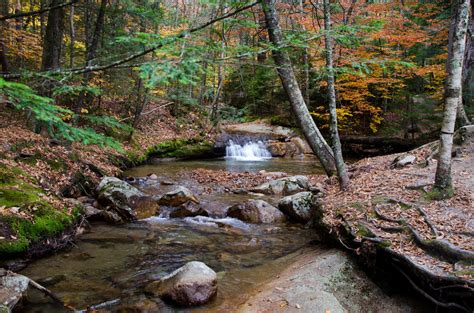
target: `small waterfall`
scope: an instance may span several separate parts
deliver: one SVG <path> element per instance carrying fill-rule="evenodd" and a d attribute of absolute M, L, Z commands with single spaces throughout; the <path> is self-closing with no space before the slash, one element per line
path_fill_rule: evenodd
<path fill-rule="evenodd" d="M 271 154 L 266 148 L 262 141 L 258 141 L 255 143 L 251 141 L 247 142 L 243 146 L 235 143 L 230 139 L 226 149 L 226 158 L 241 161 L 262 161 L 271 158 Z"/>

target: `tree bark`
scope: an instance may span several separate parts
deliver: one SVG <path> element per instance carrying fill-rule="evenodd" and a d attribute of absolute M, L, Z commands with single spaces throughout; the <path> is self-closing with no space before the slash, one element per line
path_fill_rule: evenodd
<path fill-rule="evenodd" d="M 470 7 L 470 0 L 460 0 L 457 5 L 453 10 L 452 20 L 456 22 L 453 31 L 452 50 L 448 58 L 447 75 L 445 90 L 445 106 L 440 139 L 440 144 L 438 161 L 435 180 L 435 188 L 439 193 L 438 198 L 446 198 L 453 195 L 453 191 L 451 171 L 451 156 L 457 109 L 461 97 L 463 60 L 465 51 L 466 36 Z"/>
<path fill-rule="evenodd" d="M 70 8 L 69 18 L 70 34 L 70 67 L 72 68 L 74 65 L 74 53 L 75 37 L 75 33 L 74 16 L 75 8 L 73 3 Z"/>
<path fill-rule="evenodd" d="M 331 28 L 331 17 L 329 0 L 324 0 L 324 13 L 325 35 L 326 62 L 329 103 L 330 121 L 330 129 L 332 144 L 338 177 L 341 190 L 346 190 L 349 185 L 349 179 L 345 164 L 343 159 L 340 138 L 339 138 L 336 104 L 335 81 L 333 65 Z"/>
<path fill-rule="evenodd" d="M 464 57 L 462 75 L 461 96 L 457 107 L 457 111 L 456 120 L 460 126 L 464 126 L 470 124 L 469 119 L 464 108 L 463 99 L 462 95 L 464 87 L 469 88 L 469 86 L 464 83 L 467 77 L 467 72 L 470 70 L 468 66 L 469 60 L 469 46 L 470 42 L 469 40 L 469 36 L 466 36 L 465 53 Z M 453 45 L 454 33 L 457 21 L 453 18 L 450 23 L 448 39 L 448 59 L 452 58 L 453 49 Z M 447 61 L 446 66 L 446 71 L 449 72 L 450 70 L 451 63 Z M 456 10 L 459 5 L 458 3 L 454 3 L 453 10 Z"/>
<path fill-rule="evenodd" d="M 94 28 L 94 31 L 92 32 L 89 24 L 92 20 L 92 12 L 91 7 L 94 2 L 88 2 L 89 6 L 87 7 L 86 18 L 86 61 L 86 67 L 92 66 L 92 62 L 95 57 L 98 47 L 99 43 L 99 39 L 102 33 L 103 28 L 105 19 L 105 15 L 107 0 L 101 0 L 100 6 Z M 78 99 L 75 103 L 74 111 L 79 112 L 86 102 L 89 100 L 85 92 L 81 92 Z M 85 72 L 83 77 L 82 86 L 84 87 L 88 86 L 92 76 L 91 72 Z"/>
<path fill-rule="evenodd" d="M 317 156 L 328 176 L 331 176 L 334 172 L 335 165 L 334 161 L 334 157 L 330 148 L 321 134 L 317 126 L 312 118 L 306 105 L 301 91 L 292 68 L 291 62 L 286 52 L 281 49 L 283 42 L 283 36 L 279 25 L 277 13 L 275 6 L 276 0 L 263 0 L 261 4 L 264 13 L 270 40 L 275 47 L 272 51 L 272 55 L 283 86 L 287 94 L 294 113 L 299 124 L 310 146 Z"/>
<path fill-rule="evenodd" d="M 1 21 L 0 24 L 0 63 L 2 70 L 3 73 L 8 73 L 9 69 L 7 57 L 6 39 L 7 35 L 8 27 L 8 23 L 5 21 Z M 3 17 L 4 16 L 8 15 L 9 1 L 7 0 L 2 0 L 0 3 L 0 13 Z"/>
<path fill-rule="evenodd" d="M 468 28 L 468 32 L 466 38 L 466 43 L 464 60 L 463 65 L 463 75 L 462 80 L 463 92 L 462 103 L 466 105 L 472 102 L 473 98 L 474 90 L 474 10 L 473 8 L 474 0 L 471 0 L 471 12 L 469 20 Z M 463 104 L 458 111 L 459 118 L 461 127 L 472 123 L 465 111 L 465 107 Z"/>
<path fill-rule="evenodd" d="M 60 62 L 62 43 L 63 36 L 64 8 L 49 11 L 47 24 L 43 41 L 43 47 L 42 68 L 44 71 L 49 70 L 57 70 L 60 66 Z M 50 6 L 56 6 L 61 4 L 62 0 L 52 0 Z"/>

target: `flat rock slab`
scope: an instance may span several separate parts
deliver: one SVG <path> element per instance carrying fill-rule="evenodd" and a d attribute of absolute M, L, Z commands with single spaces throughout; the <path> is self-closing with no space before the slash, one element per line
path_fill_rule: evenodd
<path fill-rule="evenodd" d="M 312 248 L 304 251 L 295 257 L 295 261 L 291 264 L 273 280 L 258 288 L 259 292 L 251 297 L 235 311 L 237 312 L 254 313 L 294 312 L 302 313 L 311 312 L 323 313 L 328 312 L 334 313 L 351 312 L 359 313 L 366 312 L 425 312 L 426 307 L 421 303 L 414 303 L 409 299 L 384 294 L 362 271 L 355 267 L 345 252 L 334 249 L 322 249 Z"/>

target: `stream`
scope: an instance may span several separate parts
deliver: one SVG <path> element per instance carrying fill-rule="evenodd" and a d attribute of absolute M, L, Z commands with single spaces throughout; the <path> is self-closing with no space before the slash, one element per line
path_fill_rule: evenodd
<path fill-rule="evenodd" d="M 196 169 L 226 170 L 233 172 L 283 171 L 290 175 L 321 173 L 321 169 L 313 162 L 277 159 L 244 162 L 228 158 L 226 159 L 164 162 L 159 160 L 128 170 L 125 175 L 135 178 L 135 186 L 150 194 L 163 194 L 178 185 L 186 186 L 200 198 L 201 205 L 210 212 L 217 212 L 208 217 L 177 218 L 173 219 L 157 216 L 124 225 L 114 226 L 103 223 L 93 223 L 90 230 L 78 238 L 74 247 L 33 262 L 20 273 L 41 283 L 74 308 L 85 309 L 90 306 L 108 302 L 110 306 L 104 307 L 105 311 L 135 312 L 232 312 L 257 292 L 259 288 L 276 277 L 291 264 L 300 251 L 315 246 L 316 236 L 312 230 L 295 224 L 273 225 L 252 225 L 232 218 L 220 217 L 219 212 L 233 204 L 242 202 L 254 196 L 220 192 L 206 193 L 204 187 L 184 174 Z M 218 295 L 209 303 L 201 307 L 184 309 L 171 306 L 158 299 L 145 294 L 144 289 L 147 284 L 160 278 L 190 261 L 202 261 L 218 273 Z M 62 312 L 60 308 L 48 301 L 42 296 L 31 293 L 21 312 Z M 151 174 L 158 175 L 155 184 L 143 178 Z M 275 205 L 279 198 L 264 197 L 265 200 Z M 158 183 L 170 180 L 174 185 Z"/>
<path fill-rule="evenodd" d="M 285 261 L 274 261 L 306 246 L 315 239 L 313 232 L 297 224 L 274 225 L 258 225 L 248 224 L 232 218 L 197 217 L 173 219 L 154 217 L 123 225 L 115 226 L 95 222 L 89 231 L 80 237 L 73 248 L 33 262 L 22 273 L 43 284 L 75 308 L 84 309 L 92 305 L 114 300 L 121 305 L 143 302 L 146 296 L 142 290 L 147 283 L 155 280 L 193 260 L 202 261 L 218 273 L 219 285 L 217 298 L 206 306 L 194 309 L 209 312 L 222 312 L 223 307 L 230 307 L 245 300 L 245 290 L 249 291 L 285 267 Z M 171 181 L 175 184 L 185 186 L 197 194 L 204 208 L 216 212 L 233 204 L 245 201 L 251 196 L 228 193 L 205 193 L 202 186 L 182 175 L 194 169 L 200 168 L 217 170 L 221 169 L 233 172 L 283 171 L 289 174 L 311 174 L 320 172 L 320 168 L 311 162 L 274 159 L 243 162 L 231 159 L 164 162 L 157 160 L 150 164 L 131 169 L 126 172 L 127 176 L 140 178 L 153 173 L 158 176 L 157 183 L 152 184 L 137 182 L 136 187 L 150 194 L 161 194 L 175 188 L 175 185 L 161 185 L 158 181 Z M 29 297 L 25 312 L 58 312 L 58 307 L 44 302 L 44 297 Z M 159 309 L 172 312 L 180 310 L 166 305 L 157 299 L 152 299 L 158 302 Z M 276 205 L 278 198 L 264 197 L 268 201 Z"/>

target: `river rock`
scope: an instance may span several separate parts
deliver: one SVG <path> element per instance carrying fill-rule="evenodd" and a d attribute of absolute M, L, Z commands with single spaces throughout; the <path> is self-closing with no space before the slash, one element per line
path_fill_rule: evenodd
<path fill-rule="evenodd" d="M 392 166 L 393 167 L 401 168 L 406 166 L 415 162 L 416 158 L 415 156 L 410 154 L 406 154 L 398 157 L 393 161 Z"/>
<path fill-rule="evenodd" d="M 300 154 L 313 154 L 313 152 L 307 141 L 297 136 L 290 138 L 290 141 L 297 147 L 299 155 Z"/>
<path fill-rule="evenodd" d="M 15 306 L 26 294 L 29 284 L 29 280 L 26 276 L 20 275 L 0 268 L 0 308 L 2 305 L 10 309 L 8 310 L 12 310 Z"/>
<path fill-rule="evenodd" d="M 195 195 L 188 189 L 182 186 L 178 186 L 176 189 L 165 194 L 159 199 L 158 204 L 163 205 L 177 207 L 188 202 L 193 202 L 197 204 L 199 203 L 199 201 Z"/>
<path fill-rule="evenodd" d="M 284 222 L 286 219 L 283 213 L 273 206 L 266 202 L 262 200 L 258 200 L 250 199 L 243 203 L 232 206 L 228 210 L 227 216 L 239 219 L 246 222 L 258 224 L 262 224 L 279 223 Z"/>
<path fill-rule="evenodd" d="M 187 217 L 204 216 L 209 216 L 208 212 L 202 208 L 197 203 L 190 201 L 187 202 L 182 204 L 177 208 L 171 212 L 169 216 L 172 218 L 183 218 Z"/>
<path fill-rule="evenodd" d="M 286 155 L 287 151 L 287 147 L 285 142 L 273 141 L 274 140 L 266 142 L 266 146 L 267 150 L 271 153 L 272 157 L 283 157 Z"/>
<path fill-rule="evenodd" d="M 215 272 L 205 264 L 201 262 L 192 261 L 158 281 L 150 283 L 145 289 L 148 292 L 163 299 L 165 301 L 170 302 L 176 305 L 188 307 L 206 303 L 217 294 L 217 276 Z"/>
<path fill-rule="evenodd" d="M 104 177 L 97 188 L 98 200 L 102 207 L 106 208 L 106 210 L 111 210 L 118 214 L 123 221 L 133 220 L 148 217 L 156 214 L 159 210 L 159 206 L 156 200 L 140 191 L 126 182 L 114 177 Z"/>
<path fill-rule="evenodd" d="M 291 195 L 300 192 L 308 190 L 309 186 L 309 182 L 307 176 L 298 175 L 300 176 L 294 176 L 282 178 L 265 183 L 261 185 L 250 190 L 251 191 L 256 193 L 260 193 L 268 195 Z"/>
<path fill-rule="evenodd" d="M 313 217 L 319 205 L 318 198 L 311 192 L 302 192 L 290 196 L 284 197 L 278 204 L 278 208 L 284 213 L 291 219 L 297 222 L 306 223 L 310 221 Z"/>

